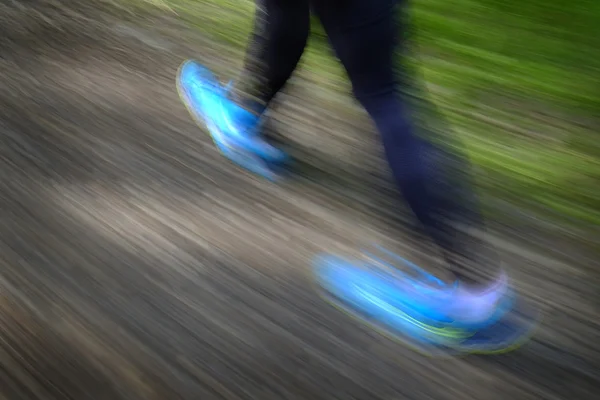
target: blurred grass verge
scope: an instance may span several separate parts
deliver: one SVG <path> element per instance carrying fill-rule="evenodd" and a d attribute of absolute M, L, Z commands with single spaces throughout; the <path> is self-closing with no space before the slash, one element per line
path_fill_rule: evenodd
<path fill-rule="evenodd" d="M 418 57 L 415 61 L 424 73 L 430 93 L 465 141 L 469 154 L 478 170 L 477 179 L 481 192 L 579 226 L 600 225 L 600 101 L 600 2 L 593 0 L 530 0 L 525 3 L 514 0 L 413 0 L 410 12 L 417 29 Z M 248 0 L 95 0 L 100 3 L 131 13 L 155 12 L 172 14 L 212 39 L 239 50 L 245 47 L 252 24 L 254 1 Z M 331 56 L 322 28 L 315 22 L 303 67 L 306 76 L 328 92 L 348 88 L 342 69 Z M 61 1 L 80 8 L 87 2 Z"/>

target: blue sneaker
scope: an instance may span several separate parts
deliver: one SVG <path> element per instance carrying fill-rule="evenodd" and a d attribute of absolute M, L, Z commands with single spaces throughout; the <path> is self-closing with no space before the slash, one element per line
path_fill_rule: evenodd
<path fill-rule="evenodd" d="M 531 331 L 531 324 L 513 321 L 514 293 L 509 290 L 506 276 L 502 275 L 496 283 L 484 291 L 478 292 L 468 291 L 457 283 L 448 285 L 408 261 L 388 252 L 391 256 L 409 266 L 413 273 L 407 274 L 384 264 L 389 270 L 375 267 L 373 263 L 348 261 L 334 256 L 321 256 L 314 262 L 317 281 L 324 290 L 326 299 L 358 318 L 429 355 L 449 355 L 461 353 L 490 353 L 509 348 Z"/>
<path fill-rule="evenodd" d="M 274 180 L 278 177 L 273 168 L 287 161 L 287 155 L 282 151 L 269 144 L 260 134 L 260 117 L 255 115 L 239 106 L 228 97 L 229 88 L 222 86 L 210 71 L 195 61 L 185 61 L 180 68 L 177 79 L 179 93 L 184 103 L 196 121 L 205 124 L 217 148 L 230 160 L 245 168 L 270 180 Z"/>

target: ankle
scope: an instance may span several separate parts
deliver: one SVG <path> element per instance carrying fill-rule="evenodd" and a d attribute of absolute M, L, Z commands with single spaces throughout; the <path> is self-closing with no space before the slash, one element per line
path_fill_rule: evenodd
<path fill-rule="evenodd" d="M 266 109 L 266 104 L 259 100 L 241 93 L 238 91 L 233 90 L 228 93 L 228 98 L 241 108 L 253 114 L 258 117 L 262 115 Z"/>

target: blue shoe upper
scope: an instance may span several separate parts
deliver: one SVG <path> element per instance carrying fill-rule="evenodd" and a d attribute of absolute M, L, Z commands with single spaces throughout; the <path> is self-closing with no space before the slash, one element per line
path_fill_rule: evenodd
<path fill-rule="evenodd" d="M 224 152 L 236 151 L 245 152 L 258 157 L 267 162 L 279 163 L 285 161 L 287 157 L 285 153 L 266 142 L 259 132 L 260 117 L 242 108 L 228 97 L 228 88 L 222 86 L 208 69 L 193 61 L 187 61 L 182 66 L 179 73 L 179 85 L 182 90 L 189 109 L 200 119 L 205 122 L 217 146 Z"/>
<path fill-rule="evenodd" d="M 360 265 L 334 256 L 326 255 L 318 258 L 315 264 L 317 277 L 321 285 L 331 294 L 360 313 L 371 317 L 393 330 L 398 330 L 418 340 L 445 344 L 461 342 L 483 327 L 491 325 L 504 315 L 510 307 L 510 299 L 498 306 L 494 315 L 487 320 L 475 325 L 463 324 L 448 317 L 444 312 L 444 303 L 452 300 L 453 286 L 445 284 L 438 279 L 405 260 L 418 274 L 418 278 L 401 272 L 391 274 L 379 269 L 370 268 L 367 264 Z M 403 260 L 401 257 L 394 255 L 395 258 Z M 401 281 L 402 285 L 397 285 Z"/>

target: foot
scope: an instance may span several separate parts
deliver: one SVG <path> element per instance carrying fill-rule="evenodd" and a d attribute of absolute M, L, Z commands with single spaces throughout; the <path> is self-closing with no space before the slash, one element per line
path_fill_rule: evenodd
<path fill-rule="evenodd" d="M 198 121 L 202 121 L 206 126 L 217 148 L 228 158 L 245 168 L 266 178 L 274 180 L 277 176 L 273 170 L 274 166 L 281 164 L 287 160 L 286 154 L 268 143 L 260 133 L 260 117 L 244 109 L 231 100 L 228 95 L 228 88 L 221 85 L 209 70 L 196 62 L 192 61 L 187 61 L 181 66 L 178 77 L 178 86 L 182 99 L 190 112 Z"/>
<path fill-rule="evenodd" d="M 316 261 L 316 275 L 328 298 L 360 318 L 398 337 L 414 344 L 427 352 L 434 347 L 445 351 L 451 349 L 461 352 L 494 352 L 510 346 L 525 334 L 523 329 L 507 322 L 507 316 L 512 313 L 515 296 L 508 286 L 508 280 L 504 274 L 486 290 L 474 291 L 464 287 L 459 283 L 447 285 L 404 259 L 405 263 L 418 275 L 399 272 L 386 272 L 372 263 L 349 261 L 333 256 L 323 256 Z"/>

